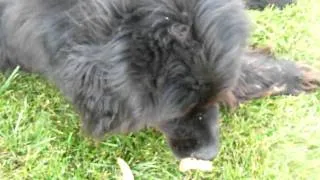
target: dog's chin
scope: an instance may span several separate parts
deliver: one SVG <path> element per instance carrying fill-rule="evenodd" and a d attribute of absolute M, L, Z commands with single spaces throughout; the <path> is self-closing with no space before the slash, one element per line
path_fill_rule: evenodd
<path fill-rule="evenodd" d="M 192 152 L 194 152 L 197 147 L 197 141 L 194 139 L 179 139 L 181 140 L 176 139 L 172 139 L 168 138 L 167 141 L 173 153 L 177 159 L 181 159 L 185 158 L 190 157 L 192 156 Z"/>
<path fill-rule="evenodd" d="M 205 146 L 200 144 L 198 140 L 192 139 L 186 139 L 178 140 L 168 139 L 167 141 L 173 153 L 178 160 L 184 159 L 187 158 L 193 158 L 201 160 L 210 160 L 214 159 L 217 155 L 219 151 L 217 144 L 213 143 L 210 144 Z"/>
<path fill-rule="evenodd" d="M 161 132 L 165 135 L 167 142 L 170 147 L 176 158 L 181 159 L 190 157 L 203 160 L 209 160 L 213 159 L 217 155 L 218 149 L 218 140 L 219 142 L 218 133 L 218 121 L 219 109 L 217 105 L 211 105 L 213 106 L 193 110 L 193 111 L 183 117 L 168 121 L 161 125 Z"/>

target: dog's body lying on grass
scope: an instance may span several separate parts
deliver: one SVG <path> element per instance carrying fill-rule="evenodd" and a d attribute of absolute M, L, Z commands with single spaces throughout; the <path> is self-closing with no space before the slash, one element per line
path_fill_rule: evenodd
<path fill-rule="evenodd" d="M 296 87 L 305 90 L 301 85 L 305 80 L 296 78 L 305 72 L 298 69 L 289 73 L 285 63 L 281 72 L 289 74 L 281 79 L 269 79 L 268 74 L 259 74 L 260 70 L 251 68 L 252 60 L 257 61 L 267 56 L 261 54 L 257 56 L 244 52 L 249 29 L 248 22 L 243 5 L 237 0 L 116 0 L 0 0 L 1 23 L 0 28 L 0 70 L 7 70 L 19 66 L 26 71 L 41 74 L 56 85 L 70 101 L 81 115 L 83 127 L 88 134 L 96 138 L 100 138 L 107 133 L 129 132 L 145 127 L 155 127 L 163 132 L 167 138 L 171 148 L 177 157 L 193 157 L 201 159 L 211 159 L 218 153 L 218 129 L 217 125 L 219 101 L 228 102 L 232 99 L 247 99 L 259 97 L 266 94 L 258 92 L 267 91 L 280 80 L 289 87 Z M 256 82 L 265 84 L 257 89 L 251 89 Z M 294 92 L 292 88 L 287 90 L 287 94 Z"/>

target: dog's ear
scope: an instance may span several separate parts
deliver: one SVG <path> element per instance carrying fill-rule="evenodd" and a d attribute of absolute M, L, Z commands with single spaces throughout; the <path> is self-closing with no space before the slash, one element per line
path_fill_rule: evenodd
<path fill-rule="evenodd" d="M 112 101 L 112 97 L 107 95 L 105 92 L 108 90 L 106 86 L 106 80 L 105 78 L 106 72 L 102 71 L 104 64 L 98 61 L 85 61 L 85 58 L 82 57 L 83 62 L 75 60 L 71 61 L 59 72 L 59 76 L 64 82 L 59 82 L 59 86 L 63 91 L 64 95 L 70 100 L 80 114 L 82 122 L 82 127 L 85 133 L 96 138 L 102 137 L 105 133 L 109 131 L 117 122 L 113 122 L 112 119 L 114 112 Z"/>
<path fill-rule="evenodd" d="M 171 36 L 176 40 L 181 43 L 184 44 L 188 41 L 188 37 L 190 36 L 190 28 L 191 30 L 190 26 L 184 24 L 176 23 L 174 24 L 170 27 L 168 31 Z"/>

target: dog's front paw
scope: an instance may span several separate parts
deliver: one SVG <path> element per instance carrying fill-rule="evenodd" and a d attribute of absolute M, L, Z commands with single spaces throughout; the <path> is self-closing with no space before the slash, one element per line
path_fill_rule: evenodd
<path fill-rule="evenodd" d="M 299 64 L 298 67 L 302 73 L 301 86 L 300 86 L 302 91 L 307 91 L 305 92 L 313 91 L 319 89 L 320 89 L 320 71 L 317 69 L 311 67 L 307 65 L 301 64 Z"/>

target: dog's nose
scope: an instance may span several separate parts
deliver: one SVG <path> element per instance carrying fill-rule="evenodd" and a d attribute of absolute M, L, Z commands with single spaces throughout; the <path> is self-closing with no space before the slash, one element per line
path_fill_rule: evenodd
<path fill-rule="evenodd" d="M 202 160 L 211 160 L 215 158 L 217 156 L 218 152 L 218 147 L 215 145 L 209 145 L 211 146 L 204 147 L 191 154 L 191 157 Z"/>

